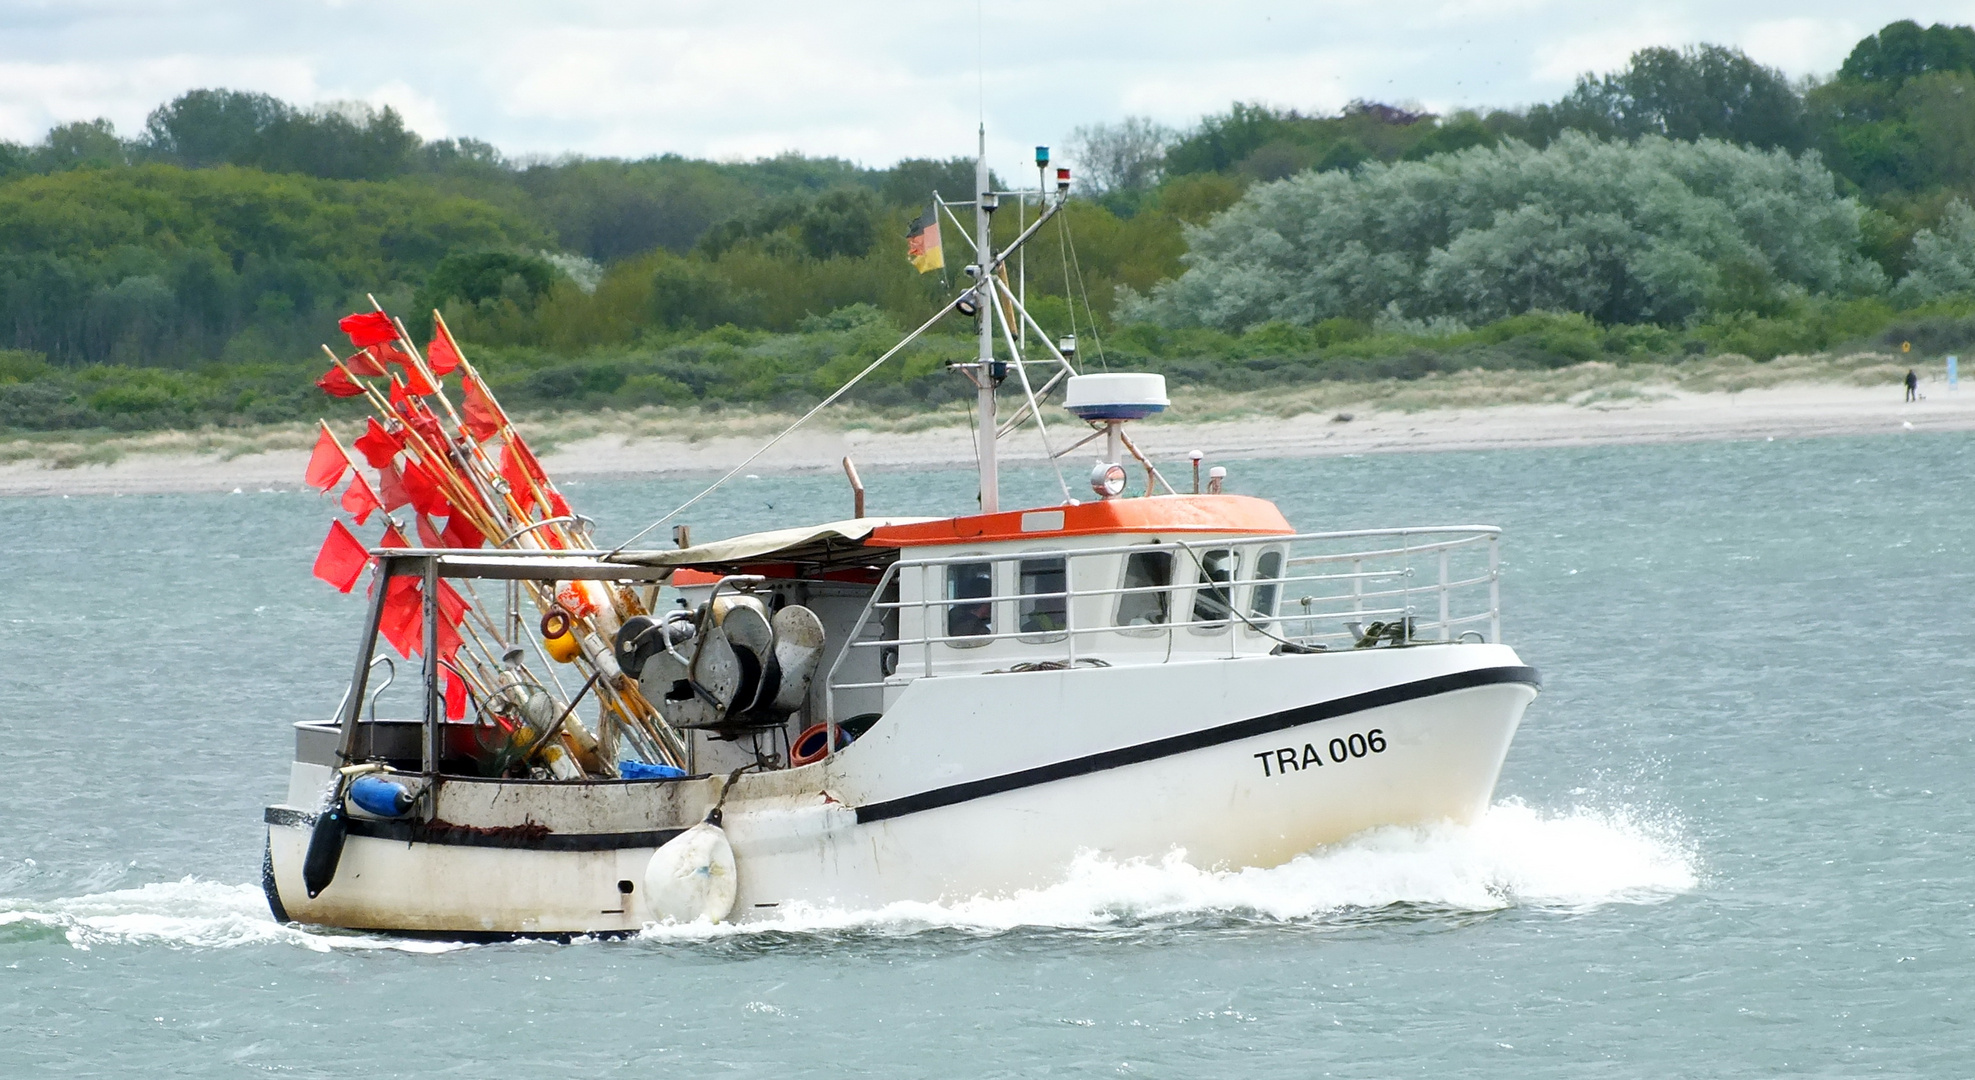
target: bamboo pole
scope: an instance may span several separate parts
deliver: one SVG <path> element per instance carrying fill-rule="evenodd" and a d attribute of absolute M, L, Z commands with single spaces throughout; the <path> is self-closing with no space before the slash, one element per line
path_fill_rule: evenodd
<path fill-rule="evenodd" d="M 538 512 L 531 516 L 512 490 L 501 491 L 502 476 L 480 440 L 474 439 L 401 320 L 392 319 L 398 341 L 419 377 L 431 386 L 455 429 L 445 446 L 436 446 L 371 383 L 360 377 L 332 350 L 323 346 L 335 366 L 362 392 L 375 411 L 400 434 L 409 457 L 441 485 L 453 513 L 461 513 L 498 547 L 512 539 L 517 546 L 538 547 L 535 536 L 524 528 L 536 525 L 567 546 L 587 545 L 590 541 L 562 523 L 552 521 L 550 494 L 561 496 L 547 476 L 538 477 L 516 446 L 521 441 L 509 418 L 478 371 L 466 360 L 442 315 L 435 311 L 435 327 L 459 358 L 464 377 L 476 380 L 481 396 L 495 412 L 503 451 L 511 456 Z M 686 757 L 683 741 L 631 680 L 621 674 L 615 679 L 598 679 L 599 722 L 624 723 L 654 750 L 683 768 Z M 532 581 L 525 583 L 530 599 L 542 613 L 561 606 L 550 585 Z M 602 641 L 601 628 L 592 616 L 575 617 L 577 639 Z M 637 612 L 606 588 L 603 593 L 619 623 Z M 487 655 L 489 647 L 464 619 L 462 624 L 479 652 Z M 487 624 L 476 594 L 467 611 Z M 585 655 L 586 666 L 601 669 L 601 658 Z M 486 628 L 496 641 L 505 640 L 489 624 Z M 482 659 L 469 653 L 468 661 L 481 668 Z M 354 469 L 355 463 L 338 442 L 337 446 Z M 437 415 L 440 436 L 448 434 Z M 615 762 L 606 761 L 605 767 L 614 771 Z M 384 312 L 371 296 L 374 309 Z"/>

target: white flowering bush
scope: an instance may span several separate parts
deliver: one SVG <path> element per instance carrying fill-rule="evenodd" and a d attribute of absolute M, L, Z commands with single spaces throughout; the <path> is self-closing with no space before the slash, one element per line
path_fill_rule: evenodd
<path fill-rule="evenodd" d="M 1273 321 L 1307 325 L 1330 317 L 1441 319 L 1476 325 L 1528 311 L 1578 312 L 1606 323 L 1677 323 L 1715 311 L 1756 309 L 1802 294 L 1861 295 L 1885 289 L 1884 273 L 1859 252 L 1861 207 L 1839 193 L 1817 155 L 1755 150 L 1714 140 L 1609 142 L 1569 131 L 1541 151 L 1515 142 L 1348 171 L 1312 172 L 1253 188 L 1240 202 L 1190 233 L 1185 272 L 1143 294 L 1121 294 L 1119 314 L 1125 320 L 1238 331 Z"/>
<path fill-rule="evenodd" d="M 1897 296 L 1903 303 L 1918 304 L 1957 294 L 1975 293 L 1975 210 L 1961 199 L 1951 201 L 1938 226 L 1919 230 L 1915 235 L 1908 261 L 1908 272 L 1898 285 Z"/>

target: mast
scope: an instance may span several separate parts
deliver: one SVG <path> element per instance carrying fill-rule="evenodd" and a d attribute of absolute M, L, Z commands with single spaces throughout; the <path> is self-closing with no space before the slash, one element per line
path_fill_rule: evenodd
<path fill-rule="evenodd" d="M 977 367 L 975 373 L 978 408 L 978 451 L 980 478 L 980 513 L 985 514 L 998 513 L 998 474 L 996 454 L 997 420 L 993 355 L 994 323 L 996 308 L 995 286 L 990 273 L 993 260 L 991 217 L 997 197 L 990 191 L 989 172 L 985 157 L 985 123 L 980 126 L 976 173 L 976 215 L 977 247 L 976 288 L 979 300 Z"/>

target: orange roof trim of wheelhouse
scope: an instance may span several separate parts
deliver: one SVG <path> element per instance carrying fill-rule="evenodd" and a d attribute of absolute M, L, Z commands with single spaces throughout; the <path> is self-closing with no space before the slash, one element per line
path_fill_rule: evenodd
<path fill-rule="evenodd" d="M 1110 500 L 878 527 L 865 541 L 868 546 L 899 547 L 1113 534 L 1174 533 L 1223 533 L 1247 535 L 1285 535 L 1295 533 L 1274 503 L 1260 498 L 1235 495 L 1174 495 Z"/>

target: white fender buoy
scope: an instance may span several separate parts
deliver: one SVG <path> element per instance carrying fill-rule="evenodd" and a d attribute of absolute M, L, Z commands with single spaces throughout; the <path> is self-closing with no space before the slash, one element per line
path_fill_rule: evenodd
<path fill-rule="evenodd" d="M 733 909 L 737 894 L 736 868 L 731 845 L 713 814 L 710 819 L 694 826 L 658 848 L 646 867 L 644 900 L 647 916 L 654 921 L 684 923 L 703 921 L 716 923 L 724 921 Z"/>

